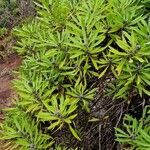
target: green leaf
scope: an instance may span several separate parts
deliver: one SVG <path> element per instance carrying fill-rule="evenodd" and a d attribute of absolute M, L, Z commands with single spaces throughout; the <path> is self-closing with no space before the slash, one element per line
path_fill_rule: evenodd
<path fill-rule="evenodd" d="M 105 74 L 108 68 L 107 66 L 100 74 L 99 77 L 100 78 Z"/>
<path fill-rule="evenodd" d="M 119 90 L 117 94 L 115 94 L 115 98 L 116 97 L 124 96 L 122 95 L 128 91 L 128 89 L 127 91 L 128 87 L 129 86 L 124 86 L 126 87 L 123 87 Z"/>
<path fill-rule="evenodd" d="M 126 86 L 132 83 L 134 80 L 136 76 L 135 74 L 134 76 L 130 77 L 127 81 L 125 85 Z"/>
<path fill-rule="evenodd" d="M 49 113 L 43 112 L 39 112 L 37 116 L 39 118 L 45 121 L 56 120 L 59 118 L 54 116 L 53 116 Z"/>
<path fill-rule="evenodd" d="M 96 70 L 98 70 L 97 61 L 91 58 L 91 60 Z"/>
<path fill-rule="evenodd" d="M 92 122 L 97 122 L 101 120 L 98 118 L 93 117 L 87 121 Z"/>
<path fill-rule="evenodd" d="M 84 52 L 80 51 L 74 51 L 74 54 L 71 54 L 70 59 L 72 59 L 80 56 L 84 54 Z"/>
<path fill-rule="evenodd" d="M 118 74 L 119 76 L 125 63 L 125 61 L 121 61 L 117 67 L 116 69 L 118 72 Z"/>
<path fill-rule="evenodd" d="M 130 50 L 130 46 L 123 41 L 119 40 L 117 40 L 117 43 L 119 47 L 126 51 L 129 51 Z"/>
<path fill-rule="evenodd" d="M 78 115 L 76 114 L 70 116 L 66 119 L 72 120 Z"/>
<path fill-rule="evenodd" d="M 127 54 L 123 52 L 120 52 L 111 47 L 110 48 L 111 50 L 109 51 L 117 55 L 123 56 L 127 56 Z"/>
<path fill-rule="evenodd" d="M 122 130 L 118 128 L 115 128 L 116 131 L 123 135 L 128 136 L 129 136 L 127 133 Z"/>
<path fill-rule="evenodd" d="M 22 145 L 28 147 L 30 144 L 25 140 L 21 138 L 22 139 L 16 139 L 18 140 L 14 143 L 20 144 L 18 145 Z"/>
<path fill-rule="evenodd" d="M 147 90 L 143 88 L 143 92 L 149 96 L 150 96 L 150 91 Z"/>
<path fill-rule="evenodd" d="M 74 130 L 70 124 L 69 123 L 69 128 L 74 137 L 80 141 L 81 141 L 80 137 L 78 135 L 75 130 Z"/>
<path fill-rule="evenodd" d="M 51 125 L 47 128 L 50 130 L 52 130 L 58 126 L 61 125 L 61 121 L 59 120 L 53 123 L 51 123 Z"/>

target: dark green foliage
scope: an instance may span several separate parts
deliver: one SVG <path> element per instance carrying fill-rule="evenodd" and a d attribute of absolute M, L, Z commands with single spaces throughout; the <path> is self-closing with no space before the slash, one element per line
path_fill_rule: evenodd
<path fill-rule="evenodd" d="M 0 28 L 7 27 L 8 25 L 12 20 L 11 21 L 12 17 L 12 16 L 16 15 L 18 13 L 17 0 L 1 0 L 0 3 Z"/>
<path fill-rule="evenodd" d="M 33 8 L 33 0 L 1 0 L 0 3 L 0 28 L 1 28 L 5 27 L 10 29 L 15 26 L 19 24 L 24 19 L 28 16 L 32 17 L 35 13 L 35 12 Z"/>
<path fill-rule="evenodd" d="M 35 2 L 38 14 L 35 19 L 20 26 L 14 29 L 14 34 L 18 39 L 17 43 L 14 48 L 18 53 L 22 55 L 24 59 L 21 68 L 16 74 L 18 78 L 12 82 L 19 96 L 14 103 L 14 109 L 17 105 L 23 112 L 26 112 L 26 117 L 32 120 L 30 126 L 35 125 L 31 135 L 35 135 L 35 132 L 39 133 L 39 138 L 43 137 L 43 149 L 55 149 L 63 147 L 75 149 L 77 146 L 80 150 L 88 144 L 83 143 L 87 130 L 81 122 L 86 120 L 86 128 L 94 124 L 88 122 L 91 107 L 97 92 L 102 91 L 103 96 L 118 101 L 130 99 L 133 92 L 141 97 L 150 96 L 149 86 L 150 88 L 150 56 L 149 58 L 150 50 L 149 35 L 150 31 L 149 26 L 149 19 L 146 13 L 146 9 L 143 3 L 132 0 L 86 0 L 77 1 L 61 0 L 40 0 Z M 29 119 L 24 120 L 17 118 L 20 126 Z M 19 139 L 12 139 L 16 144 L 22 146 L 17 140 Z M 5 130 L 3 140 L 6 136 L 9 129 Z M 47 140 L 55 143 L 53 144 L 47 145 Z M 102 90 L 99 88 L 101 83 L 105 89 Z M 88 114 L 85 118 L 80 114 Z M 133 119 L 135 124 L 138 124 L 138 121 Z M 8 125 L 7 120 L 3 126 Z M 37 147 L 42 145 L 37 142 Z M 52 138 L 46 139 L 49 135 Z M 13 109 L 8 110 L 13 113 Z M 20 109 L 16 110 L 20 114 Z M 29 146 L 26 141 L 25 146 Z M 129 116 L 126 120 L 130 119 L 132 120 Z M 16 121 L 13 118 L 11 122 Z M 96 118 L 95 120 L 100 120 Z"/>
<path fill-rule="evenodd" d="M 139 120 L 136 119 L 131 116 L 127 115 L 124 117 L 123 126 L 123 130 L 116 128 L 116 132 L 117 140 L 118 141 L 121 143 L 126 144 L 130 144 L 134 148 L 140 150 L 148 150 L 150 147 L 150 127 L 149 129 L 150 123 L 149 106 L 146 106 L 144 110 L 143 111 L 143 115 L 141 119 Z"/>

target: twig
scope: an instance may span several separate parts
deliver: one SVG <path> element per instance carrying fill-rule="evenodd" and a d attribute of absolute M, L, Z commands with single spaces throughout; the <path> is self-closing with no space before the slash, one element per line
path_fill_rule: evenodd
<path fill-rule="evenodd" d="M 115 127 L 118 127 L 118 125 L 122 117 L 123 112 L 123 108 L 121 103 L 121 108 L 120 115 L 116 124 Z"/>
<path fill-rule="evenodd" d="M 101 132 L 102 126 L 100 122 L 99 127 L 99 150 L 103 149 L 102 148 L 101 145 Z"/>
<path fill-rule="evenodd" d="M 121 102 L 121 108 L 120 115 L 116 124 L 115 127 L 118 127 L 120 121 L 122 117 L 123 111 L 123 107 Z M 115 142 L 113 142 L 113 144 L 110 149 L 111 150 L 112 150 L 115 144 Z"/>

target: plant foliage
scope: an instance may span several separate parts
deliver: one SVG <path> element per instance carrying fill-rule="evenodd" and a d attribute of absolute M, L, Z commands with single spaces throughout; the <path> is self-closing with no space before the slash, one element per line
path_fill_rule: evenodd
<path fill-rule="evenodd" d="M 117 139 L 115 139 L 121 143 L 128 144 L 129 144 L 135 148 L 135 149 L 142 150 L 146 150 L 150 148 L 150 141 L 149 143 L 150 135 L 150 131 L 149 127 L 150 123 L 149 109 L 149 105 L 148 107 L 147 105 L 143 111 L 143 115 L 141 119 L 139 120 L 136 119 L 131 116 L 127 115 L 124 117 L 123 126 L 123 130 L 116 128 L 116 133 Z"/>
<path fill-rule="evenodd" d="M 3 139 L 9 140 L 12 139 L 14 144 L 12 148 L 19 147 L 21 149 L 40 149 L 44 149 L 74 148 L 80 149 L 84 147 L 81 143 L 85 139 L 83 134 L 84 128 L 80 123 L 81 112 L 90 115 L 90 108 L 100 90 L 99 82 L 102 82 L 106 88 L 103 91 L 104 96 L 117 100 L 128 100 L 131 96 L 133 92 L 141 97 L 146 96 L 150 96 L 150 64 L 149 66 L 150 59 L 149 55 L 150 43 L 149 41 L 150 27 L 146 4 L 150 2 L 131 0 L 83 0 L 79 1 L 67 0 L 39 0 L 34 2 L 37 8 L 38 15 L 31 21 L 25 23 L 14 29 L 13 33 L 18 39 L 14 49 L 23 57 L 23 61 L 21 67 L 15 74 L 19 77 L 13 81 L 13 85 L 18 94 L 18 98 L 14 102 L 14 107 L 8 111 L 14 113 L 15 107 L 20 108 L 16 110 L 19 114 L 21 110 L 26 113 L 25 117 L 17 117 L 3 123 Z M 118 139 L 119 143 L 123 141 L 133 144 L 131 137 L 138 135 L 138 139 L 141 143 L 146 142 L 145 149 L 149 144 L 147 138 L 149 138 L 148 127 L 143 127 L 140 122 L 129 116 L 126 115 L 124 125 L 127 129 L 127 133 L 119 129 L 115 130 L 119 133 L 115 135 L 125 138 Z M 69 142 L 73 138 L 76 144 L 75 146 L 68 146 Z M 21 136 L 18 130 L 24 133 L 27 136 Z M 86 126 L 91 125 L 88 121 L 88 116 L 85 120 L 87 121 Z M 134 144 L 138 144 L 138 141 L 134 140 Z M 68 137 L 64 138 L 64 132 Z M 60 135 L 64 140 L 60 141 Z"/>

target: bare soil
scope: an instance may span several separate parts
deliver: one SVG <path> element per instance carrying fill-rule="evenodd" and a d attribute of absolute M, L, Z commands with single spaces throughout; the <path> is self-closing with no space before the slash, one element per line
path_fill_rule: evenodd
<path fill-rule="evenodd" d="M 11 103 L 11 101 L 14 97 L 15 96 L 15 92 L 12 89 L 11 82 L 14 78 L 12 72 L 20 66 L 21 62 L 21 58 L 16 54 L 12 54 L 6 58 L 2 61 L 0 63 L 0 120 L 1 122 L 4 118 L 2 111 L 2 109 L 7 108 L 5 107 L 10 107 Z"/>

